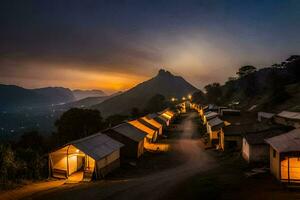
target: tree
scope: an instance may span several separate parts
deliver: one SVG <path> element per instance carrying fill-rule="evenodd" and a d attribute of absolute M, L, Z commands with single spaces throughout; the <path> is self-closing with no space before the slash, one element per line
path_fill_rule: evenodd
<path fill-rule="evenodd" d="M 114 114 L 116 115 L 112 115 L 106 118 L 105 123 L 108 127 L 112 127 L 117 125 L 128 119 L 128 116 L 126 115 Z"/>
<path fill-rule="evenodd" d="M 208 102 L 216 104 L 217 104 L 221 103 L 219 102 L 221 97 L 222 97 L 222 91 L 221 87 L 219 83 L 211 83 L 213 84 L 209 84 L 204 87 L 205 91 L 206 89 L 206 94 Z"/>
<path fill-rule="evenodd" d="M 149 113 L 158 112 L 162 110 L 163 110 L 168 107 L 167 101 L 166 100 L 164 96 L 160 94 L 155 94 L 157 95 L 152 96 L 148 101 L 145 108 L 145 113 Z"/>
<path fill-rule="evenodd" d="M 28 131 L 30 132 L 25 132 L 21 137 L 17 145 L 20 149 L 21 148 L 25 149 L 30 148 L 34 150 L 41 151 L 44 149 L 45 149 L 45 145 L 43 136 L 41 135 L 36 131 Z"/>
<path fill-rule="evenodd" d="M 64 143 L 91 135 L 99 131 L 104 127 L 103 120 L 99 111 L 98 110 L 86 109 L 73 108 L 63 113 L 63 114 L 55 123 L 56 128 L 57 126 L 57 134 L 56 134 L 59 139 L 60 143 Z"/>
<path fill-rule="evenodd" d="M 285 60 L 288 62 L 289 62 L 300 59 L 300 55 L 292 55 L 287 59 Z"/>
<path fill-rule="evenodd" d="M 240 67 L 237 73 L 236 74 L 241 78 L 246 76 L 256 71 L 256 68 L 255 67 L 250 65 L 248 65 Z"/>
<path fill-rule="evenodd" d="M 207 101 L 205 94 L 200 90 L 195 92 L 194 92 L 192 96 L 192 98 L 193 102 L 200 103 L 204 104 L 208 102 Z"/>
<path fill-rule="evenodd" d="M 134 119 L 141 117 L 142 115 L 141 111 L 138 109 L 140 108 L 134 107 L 131 109 L 130 116 L 133 120 Z"/>
<path fill-rule="evenodd" d="M 8 181 L 15 178 L 16 173 L 17 169 L 14 152 L 12 150 L 9 145 L 5 144 L 0 144 L 0 184 L 1 188 L 5 187 Z"/>

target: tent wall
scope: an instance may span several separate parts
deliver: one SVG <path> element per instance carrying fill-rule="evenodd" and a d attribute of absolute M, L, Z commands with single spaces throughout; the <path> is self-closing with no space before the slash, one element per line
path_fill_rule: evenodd
<path fill-rule="evenodd" d="M 120 151 L 118 150 L 116 151 L 102 159 L 97 161 L 96 163 L 97 165 L 97 177 L 102 178 L 106 175 L 114 170 L 120 166 Z"/>
<path fill-rule="evenodd" d="M 270 170 L 273 175 L 279 180 L 280 180 L 280 154 L 274 149 L 270 146 Z"/>
<path fill-rule="evenodd" d="M 144 150 L 144 140 L 142 140 L 138 142 L 131 139 L 117 132 L 112 130 L 108 130 L 108 131 L 104 133 L 106 134 L 110 137 L 120 142 L 125 145 L 125 146 L 121 148 L 120 154 L 121 160 L 124 158 L 138 158 L 143 154 Z"/>
<path fill-rule="evenodd" d="M 52 168 L 55 169 L 63 170 L 67 171 L 67 159 L 66 155 L 62 154 L 50 154 L 51 164 L 52 162 Z"/>
<path fill-rule="evenodd" d="M 78 170 L 77 159 L 77 155 L 69 155 L 68 160 L 68 164 L 69 168 L 68 172 L 69 174 L 67 175 L 70 175 Z"/>

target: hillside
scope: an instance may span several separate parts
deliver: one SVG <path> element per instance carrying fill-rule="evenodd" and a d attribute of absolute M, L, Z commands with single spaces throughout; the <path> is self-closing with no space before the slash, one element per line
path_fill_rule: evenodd
<path fill-rule="evenodd" d="M 46 106 L 53 104 L 66 103 L 74 100 L 74 97 L 72 91 L 66 88 L 58 87 L 51 87 L 35 89 L 27 89 L 14 85 L 8 85 L 0 84 L 0 110 L 11 111 L 15 111 L 22 108 Z"/>
<path fill-rule="evenodd" d="M 154 77 L 144 82 L 139 84 L 131 89 L 121 94 L 111 98 L 99 104 L 92 107 L 93 108 L 100 110 L 101 114 L 105 117 L 114 114 L 128 114 L 133 107 L 140 108 L 138 109 L 143 109 L 148 100 L 152 97 L 157 94 L 161 94 L 168 98 L 174 97 L 181 98 L 198 90 L 198 89 L 193 86 L 181 77 L 179 76 L 175 76 L 169 72 L 164 70 L 160 70 L 158 74 Z"/>
<path fill-rule="evenodd" d="M 247 110 L 252 107 L 254 111 L 259 111 L 278 112 L 282 110 L 300 111 L 300 56 L 293 55 L 280 64 L 273 64 L 272 66 L 263 68 L 258 70 L 248 71 L 245 75 L 234 78 L 229 78 L 225 84 L 221 85 L 217 83 L 212 83 L 205 87 L 206 93 L 197 92 L 192 98 L 200 103 L 213 103 L 226 106 L 234 104 L 237 107 L 241 109 Z"/>

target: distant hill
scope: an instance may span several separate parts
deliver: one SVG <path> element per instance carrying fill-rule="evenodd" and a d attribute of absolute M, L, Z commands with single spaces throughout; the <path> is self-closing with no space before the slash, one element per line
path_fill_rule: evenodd
<path fill-rule="evenodd" d="M 73 94 L 76 100 L 85 99 L 83 98 L 92 97 L 99 97 L 108 96 L 101 90 L 73 90 Z"/>
<path fill-rule="evenodd" d="M 181 77 L 179 76 L 175 76 L 169 72 L 164 70 L 160 70 L 158 74 L 154 77 L 142 83 L 141 83 L 129 90 L 120 94 L 92 107 L 93 108 L 100 110 L 101 114 L 105 117 L 109 115 L 116 114 L 128 114 L 133 107 L 136 107 L 142 109 L 144 108 L 148 100 L 155 95 L 158 94 L 164 95 L 167 99 L 168 98 L 174 97 L 181 98 L 198 90 L 198 89 L 193 86 Z"/>
<path fill-rule="evenodd" d="M 60 110 L 64 109 L 65 110 L 72 108 L 88 108 L 97 104 L 101 103 L 106 100 L 117 95 L 121 94 L 123 92 L 117 92 L 107 96 L 102 96 L 88 97 L 78 100 L 73 101 L 62 105 L 58 105 L 54 108 L 56 108 Z"/>
<path fill-rule="evenodd" d="M 102 96 L 100 97 L 89 97 L 72 102 L 62 105 L 58 106 L 59 107 L 63 107 L 67 109 L 70 108 L 87 108 L 100 103 L 109 98 L 109 96 Z"/>
<path fill-rule="evenodd" d="M 74 101 L 74 97 L 72 92 L 70 89 L 59 87 L 51 87 L 35 89 L 27 89 L 14 85 L 8 85 L 0 84 L 0 110 L 10 111 L 14 111 L 22 108 L 33 107 L 46 106 L 54 104 L 66 103 L 67 102 Z"/>

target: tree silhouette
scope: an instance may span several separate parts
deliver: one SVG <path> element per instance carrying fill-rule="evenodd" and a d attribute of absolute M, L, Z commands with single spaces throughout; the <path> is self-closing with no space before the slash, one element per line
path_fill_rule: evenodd
<path fill-rule="evenodd" d="M 55 123 L 56 128 L 57 126 L 57 134 L 56 134 L 61 144 L 62 143 L 69 142 L 69 141 L 74 140 L 91 135 L 101 130 L 104 126 L 103 120 L 99 111 L 97 110 L 85 109 L 73 108 L 63 113 L 63 114 Z"/>
<path fill-rule="evenodd" d="M 240 78 L 243 77 L 244 77 L 256 71 L 256 68 L 255 67 L 250 65 L 248 65 L 240 67 L 237 73 L 236 73 Z"/>

